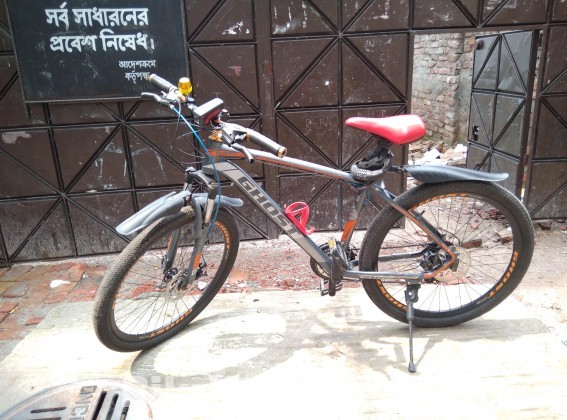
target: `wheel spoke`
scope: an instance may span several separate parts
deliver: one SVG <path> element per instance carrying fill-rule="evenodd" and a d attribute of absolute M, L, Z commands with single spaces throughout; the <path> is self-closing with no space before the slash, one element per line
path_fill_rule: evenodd
<path fill-rule="evenodd" d="M 180 245 L 194 243 L 193 238 L 186 234 L 192 234 L 192 229 L 185 229 L 179 239 L 180 243 L 170 270 L 165 274 L 162 266 L 163 256 L 167 254 L 165 248 L 158 249 L 154 247 L 138 258 L 125 276 L 124 280 L 117 291 L 113 308 L 116 327 L 124 334 L 135 336 L 146 336 L 158 331 L 166 331 L 167 327 L 192 311 L 195 306 L 205 294 L 226 256 L 229 240 L 217 220 L 216 224 L 211 231 L 202 253 L 203 270 L 196 280 L 184 289 L 180 289 L 179 285 L 184 279 L 193 249 L 193 245 L 185 246 Z M 167 242 L 160 239 L 156 243 Z M 203 281 L 208 286 L 203 288 Z"/>
<path fill-rule="evenodd" d="M 457 253 L 458 265 L 448 269 L 437 275 L 433 281 L 424 283 L 419 292 L 419 301 L 414 305 L 420 317 L 427 313 L 448 314 L 466 310 L 484 297 L 503 277 L 510 263 L 513 251 L 514 233 L 510 231 L 505 244 L 498 234 L 509 225 L 501 212 L 482 196 L 462 193 L 457 196 L 448 197 L 442 194 L 436 198 L 424 200 L 424 204 L 412 209 L 439 232 L 448 245 Z M 379 247 L 378 256 L 383 257 L 393 254 L 408 255 L 406 259 L 381 260 L 376 264 L 379 271 L 403 272 L 408 271 L 434 271 L 443 265 L 446 260 L 445 253 L 415 224 L 409 220 L 399 219 L 392 223 L 391 228 Z M 405 281 L 382 280 L 383 289 L 379 293 L 387 292 L 386 301 L 405 305 Z M 419 250 L 427 251 L 419 257 L 409 256 Z"/>

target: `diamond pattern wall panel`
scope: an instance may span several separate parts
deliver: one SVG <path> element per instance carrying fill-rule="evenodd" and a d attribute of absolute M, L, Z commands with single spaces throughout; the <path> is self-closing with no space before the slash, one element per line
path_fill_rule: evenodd
<path fill-rule="evenodd" d="M 409 37 L 407 33 L 389 33 L 395 30 L 407 31 L 409 23 L 410 2 L 358 1 L 344 1 L 331 8 L 331 2 L 278 0 L 271 3 L 273 75 L 273 84 L 277 139 L 289 149 L 288 155 L 343 170 L 349 170 L 355 158 L 361 158 L 372 144 L 370 135 L 344 126 L 344 121 L 350 116 L 359 115 L 371 116 L 400 114 L 406 109 L 407 93 Z M 308 201 L 312 210 L 312 226 L 323 230 L 336 229 L 343 225 L 350 210 L 348 198 L 352 198 L 347 186 L 342 186 L 334 182 L 281 168 L 278 172 L 279 200 L 285 204 L 297 201 Z M 394 190 L 402 190 L 402 179 L 391 180 Z"/>
<path fill-rule="evenodd" d="M 290 155 L 346 170 L 372 146 L 371 136 L 343 125 L 349 116 L 386 116 L 404 113 L 407 107 L 410 54 L 410 30 L 461 30 L 496 26 L 520 29 L 523 24 L 549 24 L 543 58 L 544 68 L 527 198 L 531 213 L 539 218 L 560 213 L 565 207 L 565 181 L 546 183 L 545 171 L 562 173 L 567 157 L 565 144 L 567 77 L 565 53 L 567 10 L 559 0 L 357 0 L 273 0 L 266 2 L 247 0 L 185 0 L 185 18 L 190 62 L 188 71 L 194 83 L 197 102 L 222 96 L 234 122 L 261 130 L 289 147 Z M 5 2 L 0 0 L 0 255 L 0 265 L 32 259 L 68 257 L 118 251 L 129 239 L 116 234 L 113 227 L 122 219 L 159 196 L 179 188 L 183 167 L 192 160 L 181 153 L 192 144 L 186 135 L 172 147 L 176 123 L 170 112 L 147 101 L 96 102 L 65 104 L 24 104 Z M 508 170 L 522 152 L 514 139 L 523 134 L 521 120 L 527 111 L 513 96 L 529 88 L 529 77 L 514 55 L 525 48 L 513 34 L 485 48 L 477 66 L 471 119 L 483 126 L 477 143 L 471 150 L 472 159 L 487 170 Z M 350 187 L 291 171 L 241 163 L 282 205 L 303 198 L 312 205 L 313 225 L 322 230 L 339 228 L 347 217 L 353 192 Z M 236 214 L 244 238 L 271 238 L 277 233 L 267 219 L 246 200 L 244 208 Z M 389 189 L 400 191 L 404 183 L 396 176 L 385 179 Z M 403 163 L 405 150 L 395 150 L 397 164 Z M 232 186 L 222 186 L 228 195 L 240 196 Z M 371 210 L 362 220 L 365 226 L 376 211 Z M 497 89 L 499 97 L 488 94 L 485 89 Z M 500 67 L 491 64 L 501 57 Z M 498 116 L 494 122 L 487 115 Z"/>
<path fill-rule="evenodd" d="M 190 71 L 196 103 L 203 103 L 216 97 L 222 98 L 226 109 L 230 112 L 232 122 L 257 129 L 261 129 L 261 97 L 259 89 L 261 79 L 258 69 L 259 60 L 258 55 L 257 29 L 259 25 L 267 29 L 268 22 L 254 20 L 256 4 L 250 0 L 227 0 L 205 3 L 192 0 L 186 2 L 186 12 L 190 61 Z M 236 211 L 239 222 L 241 234 L 244 238 L 255 239 L 268 237 L 268 222 L 266 217 L 258 210 L 252 206 L 246 197 L 241 197 L 245 202 L 245 207 Z M 251 165 L 239 162 L 256 180 L 263 184 L 267 174 L 262 165 Z M 235 196 L 241 196 L 234 188 L 224 185 L 223 192 Z"/>
<path fill-rule="evenodd" d="M 526 204 L 533 218 L 565 218 L 567 211 L 567 52 L 565 46 L 567 42 L 567 24 L 549 27 L 547 34 L 546 52 L 544 62 L 543 76 L 540 82 L 541 93 L 538 106 L 538 114 L 533 151 L 529 165 L 528 186 L 526 190 Z M 559 10 L 556 5 L 553 16 L 560 16 Z M 567 5 L 562 7 L 567 10 Z"/>
<path fill-rule="evenodd" d="M 462 2 L 457 0 L 428 0 L 424 1 L 419 1 L 415 2 L 414 15 L 414 24 L 416 28 L 434 28 L 467 27 L 474 27 L 477 20 L 476 18 L 478 10 L 478 6 L 475 1 Z"/>
<path fill-rule="evenodd" d="M 511 176 L 501 184 L 519 196 L 521 193 L 524 168 L 521 163 L 525 160 L 532 90 L 528 86 L 532 83 L 535 59 L 534 32 L 524 31 L 477 37 L 473 68 L 473 80 L 469 126 L 470 151 L 467 160 L 467 166 L 494 172 L 507 172 Z"/>
<path fill-rule="evenodd" d="M 482 12 L 482 22 L 484 26 L 513 25 L 545 23 L 549 7 L 550 0 L 484 0 Z"/>

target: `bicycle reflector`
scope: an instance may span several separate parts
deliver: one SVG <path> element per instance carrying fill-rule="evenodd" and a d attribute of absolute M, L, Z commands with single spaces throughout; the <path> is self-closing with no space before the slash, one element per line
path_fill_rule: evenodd
<path fill-rule="evenodd" d="M 315 232 L 315 228 L 307 229 L 306 227 L 309 217 L 310 210 L 308 205 L 304 202 L 296 202 L 284 207 L 284 211 L 288 217 L 303 234 L 310 235 Z"/>
<path fill-rule="evenodd" d="M 192 90 L 192 85 L 190 79 L 186 77 L 183 77 L 179 79 L 178 85 L 178 89 L 181 94 L 185 96 L 191 94 Z"/>

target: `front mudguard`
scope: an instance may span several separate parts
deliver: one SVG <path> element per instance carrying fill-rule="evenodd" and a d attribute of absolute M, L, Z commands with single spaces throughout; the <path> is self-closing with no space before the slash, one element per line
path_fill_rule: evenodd
<path fill-rule="evenodd" d="M 183 206 L 189 204 L 191 194 L 193 196 L 191 201 L 203 207 L 207 201 L 208 193 L 192 193 L 188 191 L 183 191 L 178 193 L 172 192 L 154 201 L 121 223 L 116 227 L 116 231 L 123 235 L 128 235 L 144 228 L 160 218 L 177 214 Z M 235 198 L 220 196 L 220 207 L 240 207 L 244 204 L 242 200 Z"/>
<path fill-rule="evenodd" d="M 410 174 L 415 179 L 424 183 L 438 183 L 456 181 L 478 181 L 499 182 L 508 178 L 508 173 L 488 173 L 464 168 L 447 166 L 419 165 L 403 165 L 403 170 Z"/>

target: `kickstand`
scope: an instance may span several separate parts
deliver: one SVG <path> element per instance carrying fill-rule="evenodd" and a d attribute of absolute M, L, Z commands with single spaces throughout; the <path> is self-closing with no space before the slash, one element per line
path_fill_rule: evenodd
<path fill-rule="evenodd" d="M 409 372 L 414 373 L 416 372 L 416 367 L 413 360 L 413 329 L 414 309 L 413 304 L 418 301 L 418 290 L 421 286 L 420 281 L 412 280 L 408 280 L 406 284 L 405 296 L 407 307 L 406 316 L 408 321 L 409 331 L 409 345 L 410 359 L 408 369 Z"/>

